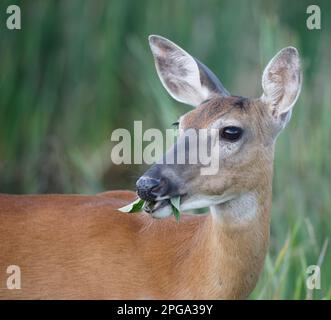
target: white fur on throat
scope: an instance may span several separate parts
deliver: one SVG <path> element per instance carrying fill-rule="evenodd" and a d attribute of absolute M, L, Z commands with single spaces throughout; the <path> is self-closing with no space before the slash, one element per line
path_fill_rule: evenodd
<path fill-rule="evenodd" d="M 256 216 L 258 212 L 258 206 L 256 194 L 252 192 L 250 192 L 242 195 L 237 198 L 228 201 L 222 204 L 210 207 L 211 213 L 219 223 L 228 224 L 235 226 L 241 226 L 246 224 L 252 221 Z"/>

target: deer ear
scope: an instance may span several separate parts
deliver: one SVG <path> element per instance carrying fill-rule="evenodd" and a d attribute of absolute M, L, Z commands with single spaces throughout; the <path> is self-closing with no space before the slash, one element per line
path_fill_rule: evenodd
<path fill-rule="evenodd" d="M 281 50 L 268 64 L 263 73 L 262 80 L 263 93 L 261 100 L 266 103 L 269 108 L 272 115 L 280 126 L 284 127 L 289 120 L 291 115 L 291 111 L 299 95 L 301 87 L 302 78 L 299 55 L 297 50 L 293 47 L 288 47 Z"/>
<path fill-rule="evenodd" d="M 225 96 L 229 95 L 228 91 L 225 89 L 215 75 L 205 66 L 171 41 L 159 36 L 151 35 L 149 39 L 150 46 L 155 60 L 155 65 L 160 79 L 163 85 L 172 97 L 178 101 L 194 106 L 198 106 L 204 101 L 216 94 Z"/>

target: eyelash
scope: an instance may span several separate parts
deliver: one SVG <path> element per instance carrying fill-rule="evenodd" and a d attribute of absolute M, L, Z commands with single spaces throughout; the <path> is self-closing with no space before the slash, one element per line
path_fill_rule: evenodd
<path fill-rule="evenodd" d="M 180 127 L 179 126 L 179 122 L 177 121 L 173 123 L 172 122 L 172 126 L 176 128 Z"/>

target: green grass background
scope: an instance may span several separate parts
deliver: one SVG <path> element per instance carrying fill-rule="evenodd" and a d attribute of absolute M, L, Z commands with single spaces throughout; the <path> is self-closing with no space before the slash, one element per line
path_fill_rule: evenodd
<path fill-rule="evenodd" d="M 314 1 L 322 10 L 322 29 L 310 31 L 306 26 L 306 8 L 312 1 L 264 0 L 249 1 L 245 0 L 172 1 L 138 0 L 99 1 L 85 0 L 41 0 L 15 1 L 22 9 L 22 31 L 10 31 L 6 29 L 6 9 L 13 1 L 1 0 L 0 5 L 0 192 L 15 193 L 31 193 L 70 192 L 89 193 L 118 188 L 133 189 L 136 178 L 145 168 L 141 166 L 113 166 L 110 160 L 110 133 L 118 127 L 132 129 L 134 120 L 143 120 L 144 127 L 167 128 L 183 113 L 189 110 L 187 106 L 181 105 L 169 97 L 158 80 L 147 41 L 148 34 L 159 34 L 170 38 L 200 59 L 219 75 L 225 85 L 233 94 L 256 97 L 261 94 L 261 74 L 267 62 L 281 48 L 290 45 L 297 46 L 302 57 L 304 73 L 303 89 L 289 125 L 279 138 L 276 150 L 270 249 L 262 276 L 252 295 L 251 299 L 331 299 L 331 255 L 328 243 L 331 233 L 331 194 L 330 190 L 331 168 L 331 75 L 330 62 L 331 56 L 330 1 Z M 321 290 L 308 291 L 306 287 L 306 267 L 313 264 L 321 265 Z"/>

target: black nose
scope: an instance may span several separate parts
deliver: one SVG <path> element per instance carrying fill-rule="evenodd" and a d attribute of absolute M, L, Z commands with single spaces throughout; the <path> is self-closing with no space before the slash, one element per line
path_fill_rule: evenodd
<path fill-rule="evenodd" d="M 159 194 L 161 184 L 161 180 L 159 179 L 149 177 L 145 176 L 141 176 L 138 180 L 136 184 L 137 192 L 139 197 L 144 200 L 149 201 L 155 200 L 155 199 Z"/>

